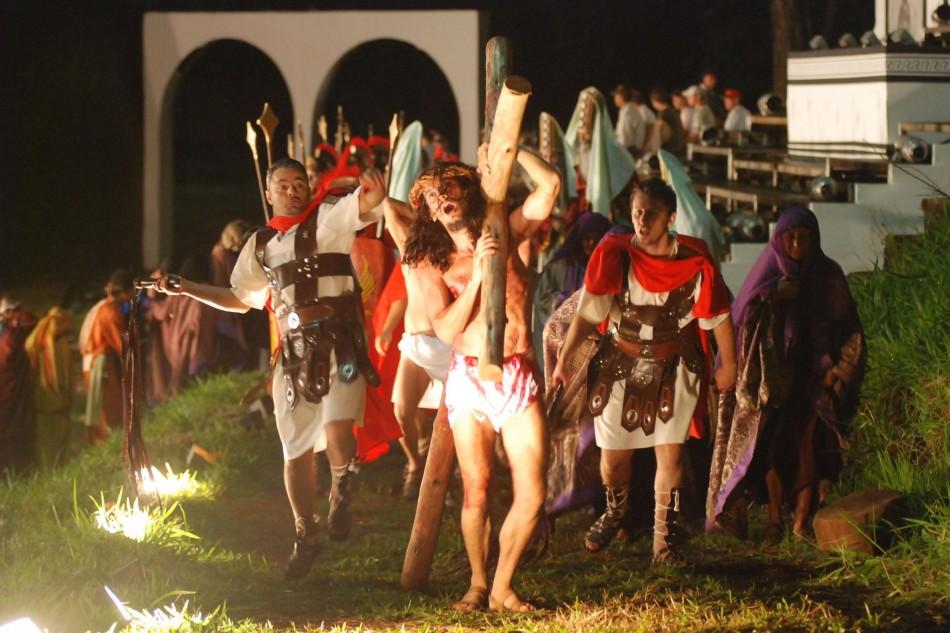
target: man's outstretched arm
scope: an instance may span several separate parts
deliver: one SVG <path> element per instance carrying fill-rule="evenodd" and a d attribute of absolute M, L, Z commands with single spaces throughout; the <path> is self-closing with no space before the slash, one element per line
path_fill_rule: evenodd
<path fill-rule="evenodd" d="M 156 286 L 157 290 L 170 295 L 181 294 L 197 300 L 215 308 L 230 312 L 245 313 L 251 308 L 240 300 L 230 288 L 223 287 L 193 282 L 181 278 L 180 290 L 169 289 L 168 276 L 163 275 Z"/>

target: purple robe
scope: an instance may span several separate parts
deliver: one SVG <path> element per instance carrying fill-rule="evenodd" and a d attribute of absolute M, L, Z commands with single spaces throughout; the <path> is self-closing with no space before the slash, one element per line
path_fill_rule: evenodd
<path fill-rule="evenodd" d="M 841 440 L 855 411 L 866 357 L 863 329 L 842 269 L 821 250 L 818 220 L 810 210 L 795 206 L 783 212 L 768 245 L 751 270 L 731 308 L 736 330 L 738 380 L 735 395 L 722 394 L 707 501 L 707 529 L 714 530 L 731 494 L 742 487 L 761 488 L 761 481 L 746 481 L 749 475 L 759 480 L 768 468 L 776 468 L 789 498 L 801 487 L 815 483 L 815 478 L 834 478 L 840 465 Z M 787 256 L 782 235 L 797 226 L 810 229 L 811 247 L 801 262 Z M 798 295 L 790 301 L 776 301 L 774 293 L 782 277 L 800 282 Z M 826 378 L 834 367 L 834 384 L 826 385 Z"/>

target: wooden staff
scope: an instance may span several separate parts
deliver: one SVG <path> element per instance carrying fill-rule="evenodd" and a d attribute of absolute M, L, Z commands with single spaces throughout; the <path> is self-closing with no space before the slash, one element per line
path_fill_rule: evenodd
<path fill-rule="evenodd" d="M 286 140 L 287 146 L 286 145 L 287 153 L 287 158 L 295 158 L 295 145 L 294 138 L 292 134 L 287 134 Z"/>
<path fill-rule="evenodd" d="M 269 170 L 273 163 L 272 140 L 277 126 L 279 122 L 278 118 L 270 107 L 268 102 L 265 102 L 261 114 L 255 122 L 261 129 L 265 138 L 265 143 L 267 154 L 268 168 Z"/>
<path fill-rule="evenodd" d="M 270 218 L 264 190 L 264 186 L 260 166 L 257 144 L 257 135 L 252 126 L 250 121 L 246 121 L 246 141 L 250 149 L 256 175 L 265 223 L 269 221 Z"/>

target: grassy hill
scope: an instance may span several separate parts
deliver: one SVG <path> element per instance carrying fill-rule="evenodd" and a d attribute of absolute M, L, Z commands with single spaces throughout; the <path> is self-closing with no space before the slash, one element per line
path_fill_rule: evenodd
<path fill-rule="evenodd" d="M 645 534 L 611 546 L 606 554 L 589 555 L 579 543 L 591 517 L 579 512 L 559 520 L 549 553 L 519 574 L 519 588 L 546 610 L 526 616 L 457 615 L 448 607 L 467 585 L 456 505 L 447 511 L 429 594 L 403 592 L 397 584 L 415 504 L 392 494 L 403 459 L 394 453 L 362 469 L 354 511 L 357 523 L 349 543 L 326 543 L 313 573 L 300 583 L 284 583 L 280 570 L 292 540 L 292 523 L 282 487 L 280 447 L 273 426 L 246 425 L 237 399 L 258 379 L 254 374 L 209 377 L 146 416 L 146 439 L 154 464 L 180 470 L 193 443 L 217 454 L 217 462 L 196 470 L 193 493 L 152 509 L 152 526 L 139 542 L 98 528 L 97 516 L 125 506 L 118 436 L 55 471 L 0 483 L 0 625 L 25 615 L 51 631 L 104 631 L 117 621 L 117 629 L 147 630 L 143 613 L 165 608 L 166 630 L 223 631 L 372 630 L 701 631 L 738 630 L 935 630 L 946 626 L 950 611 L 950 381 L 950 220 L 935 220 L 927 235 L 904 245 L 886 269 L 850 280 L 868 335 L 869 365 L 860 413 L 854 423 L 847 471 L 836 490 L 842 494 L 863 486 L 894 488 L 908 495 L 916 517 L 896 546 L 877 558 L 831 555 L 789 541 L 770 547 L 757 541 L 765 517 L 754 513 L 753 539 L 747 543 L 697 533 L 685 547 L 691 563 L 682 569 L 653 569 L 649 563 L 650 540 Z M 128 624 L 106 594 L 106 585 L 134 611 Z M 498 518 L 511 487 L 505 477 L 498 477 Z"/>

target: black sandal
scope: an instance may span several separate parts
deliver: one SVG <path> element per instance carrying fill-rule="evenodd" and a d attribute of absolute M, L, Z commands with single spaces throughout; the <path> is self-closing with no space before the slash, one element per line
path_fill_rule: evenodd
<path fill-rule="evenodd" d="M 612 516 L 607 512 L 604 512 L 588 530 L 584 539 L 584 546 L 587 551 L 591 553 L 596 553 L 607 547 L 610 543 L 617 535 L 621 527 L 622 515 Z"/>

